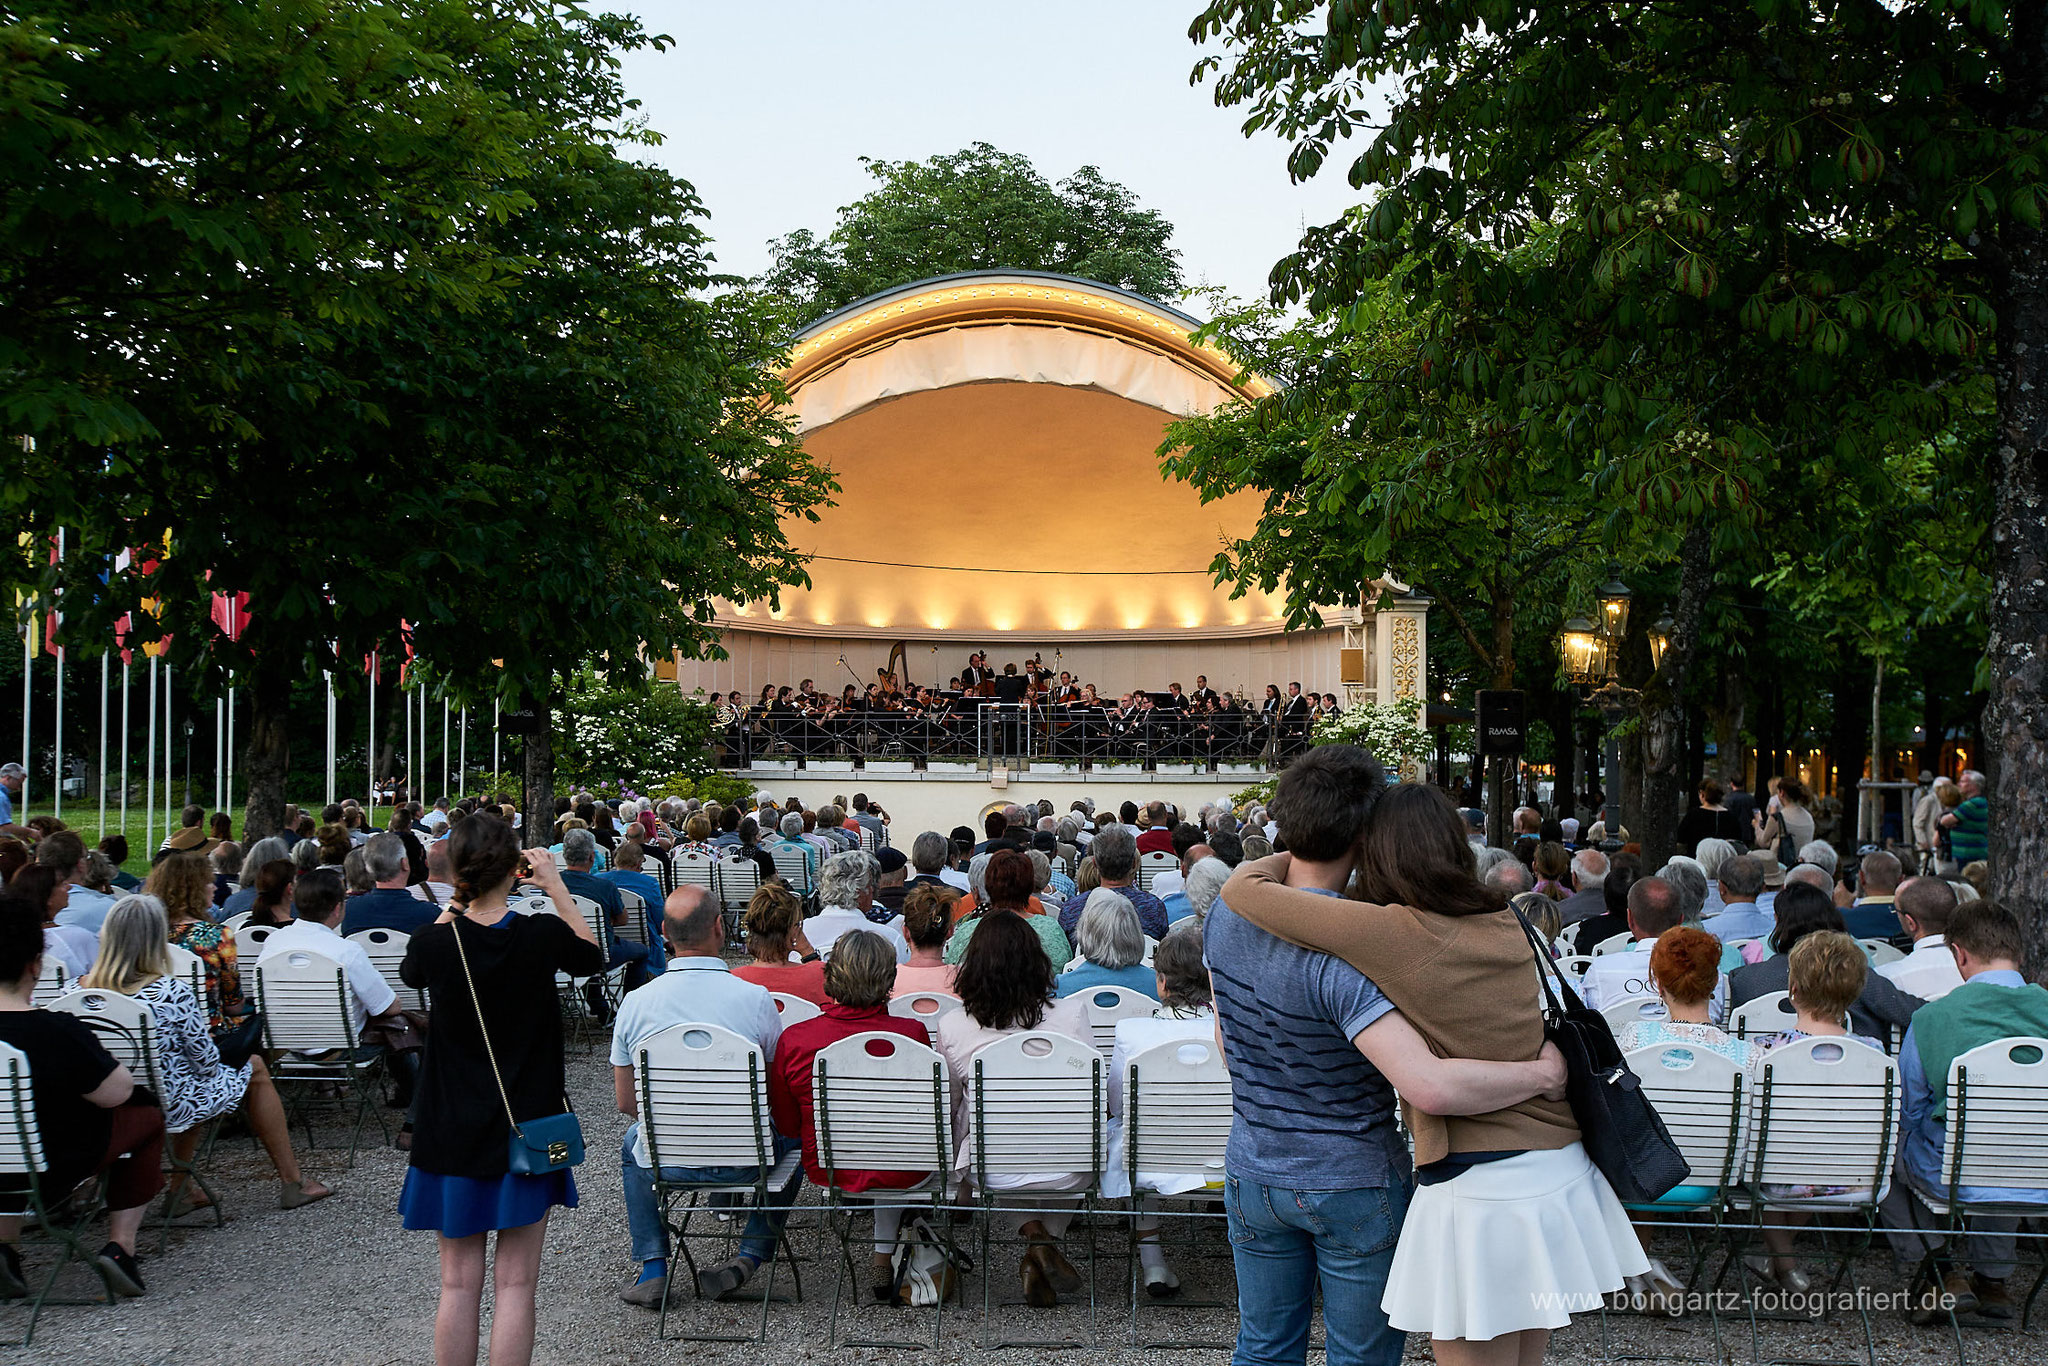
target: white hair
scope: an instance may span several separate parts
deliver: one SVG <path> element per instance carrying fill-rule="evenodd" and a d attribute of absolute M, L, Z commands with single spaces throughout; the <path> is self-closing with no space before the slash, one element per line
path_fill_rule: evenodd
<path fill-rule="evenodd" d="M 1711 880 L 1717 877 L 1722 866 L 1729 858 L 1740 856 L 1741 852 L 1733 843 L 1722 839 L 1710 838 L 1699 841 L 1696 851 L 1696 860 L 1707 878 Z"/>
<path fill-rule="evenodd" d="M 875 858 L 862 850 L 845 850 L 826 859 L 820 871 L 818 896 L 821 905 L 850 909 L 858 907 L 861 894 L 876 887 L 879 877 L 879 866 Z"/>
<path fill-rule="evenodd" d="M 1800 847 L 1797 855 L 1799 863 L 1812 865 L 1821 869 L 1832 879 L 1838 870 L 1838 855 L 1834 847 L 1825 841 L 1815 840 Z"/>
<path fill-rule="evenodd" d="M 1184 877 L 1184 893 L 1196 918 L 1206 916 L 1233 870 L 1220 858 L 1210 856 L 1199 859 Z"/>
<path fill-rule="evenodd" d="M 1824 892 L 1832 893 L 1833 878 L 1831 873 L 1812 863 L 1801 863 L 1793 867 L 1786 875 L 1785 880 L 1787 885 L 1797 882 L 1802 882 L 1815 887 Z"/>
<path fill-rule="evenodd" d="M 1140 919 L 1131 900 L 1114 889 L 1099 888 L 1089 894 L 1076 926 L 1075 946 L 1081 957 L 1101 967 L 1114 970 L 1131 966 L 1142 961 L 1144 953 L 1144 937 Z"/>

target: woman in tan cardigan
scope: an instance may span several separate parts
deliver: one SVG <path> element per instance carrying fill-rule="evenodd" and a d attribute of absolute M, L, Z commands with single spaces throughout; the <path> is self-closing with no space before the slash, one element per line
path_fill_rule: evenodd
<path fill-rule="evenodd" d="M 1435 1116 L 1403 1104 L 1414 1145 L 1418 1188 L 1405 1220 L 1383 1303 L 1393 1327 L 1430 1334 L 1441 1366 L 1534 1366 L 1543 1356 L 1549 1333 L 1647 1269 L 1647 1260 L 1612 1189 L 1586 1156 L 1568 1104 L 1538 1096 L 1503 1110 L 1471 1116 Z M 1539 986 L 1530 945 L 1499 893 L 1480 883 L 1462 820 L 1443 795 L 1426 785 L 1400 785 L 1381 795 L 1365 825 L 1351 903 L 1286 888 L 1287 857 L 1280 855 L 1239 867 L 1222 896 L 1236 914 L 1283 939 L 1342 958 L 1370 978 L 1440 1056 L 1508 1061 L 1534 1059 L 1544 1043 Z"/>

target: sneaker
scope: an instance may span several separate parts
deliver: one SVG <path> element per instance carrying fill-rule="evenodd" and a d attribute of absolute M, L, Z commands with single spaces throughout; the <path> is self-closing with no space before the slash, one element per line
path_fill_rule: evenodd
<path fill-rule="evenodd" d="M 1973 1275 L 1969 1283 L 1975 1296 L 1977 1312 L 1987 1319 L 2009 1320 L 2017 1316 L 2017 1307 L 2007 1288 L 2007 1280 Z"/>
<path fill-rule="evenodd" d="M 736 1257 L 720 1265 L 703 1269 L 697 1273 L 696 1281 L 699 1297 L 708 1300 L 717 1300 L 745 1285 L 759 1264 L 747 1257 Z"/>
<path fill-rule="evenodd" d="M 147 1292 L 134 1257 L 111 1240 L 98 1253 L 96 1262 L 114 1293 L 126 1297 L 140 1297 Z"/>
<path fill-rule="evenodd" d="M 19 1248 L 13 1244 L 0 1242 L 0 1298 L 18 1298 L 26 1296 L 28 1289 L 24 1276 Z"/>

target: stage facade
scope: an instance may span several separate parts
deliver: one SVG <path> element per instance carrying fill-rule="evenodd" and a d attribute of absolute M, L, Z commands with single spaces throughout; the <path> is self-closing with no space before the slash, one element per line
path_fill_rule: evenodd
<path fill-rule="evenodd" d="M 996 671 L 1033 656 L 1108 695 L 1207 682 L 1257 703 L 1269 682 L 1358 701 L 1421 693 L 1426 675 L 1426 601 L 1398 595 L 1381 611 L 1343 603 L 1325 610 L 1323 630 L 1286 632 L 1281 595 L 1217 588 L 1208 568 L 1220 547 L 1255 528 L 1262 496 L 1249 490 L 1203 505 L 1190 487 L 1161 476 L 1157 449 L 1171 420 L 1270 392 L 1261 379 L 1233 388 L 1236 369 L 1222 353 L 1190 340 L 1199 321 L 1149 300 L 1085 280 L 1021 272 L 942 277 L 878 294 L 822 319 L 798 338 L 785 379 L 808 450 L 831 466 L 843 490 L 817 523 L 791 522 L 790 541 L 811 555 L 812 588 L 784 593 L 779 604 L 717 603 L 726 661 L 680 661 L 680 684 L 754 699 L 762 687 L 811 681 L 828 693 L 891 668 L 906 686 L 943 686 L 980 650 Z"/>

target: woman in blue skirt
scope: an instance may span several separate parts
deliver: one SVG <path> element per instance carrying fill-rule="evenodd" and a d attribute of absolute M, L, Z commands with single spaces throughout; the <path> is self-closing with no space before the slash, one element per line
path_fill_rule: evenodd
<path fill-rule="evenodd" d="M 533 1351 L 536 1284 L 548 1213 L 554 1205 L 575 1206 L 577 1189 L 567 1169 L 539 1177 L 509 1173 L 510 1110 L 521 1122 L 562 1113 L 566 1105 L 562 1030 L 554 980 L 558 971 L 581 977 L 602 972 L 606 958 L 545 850 L 524 851 L 531 879 L 551 897 L 558 914 L 520 915 L 507 902 L 523 855 L 511 826 L 495 817 L 478 813 L 459 823 L 447 840 L 457 896 L 436 921 L 413 934 L 399 974 L 407 985 L 428 990 L 434 1014 L 419 1081 L 410 1165 L 399 1202 L 405 1227 L 440 1233 L 441 1296 L 435 1326 L 435 1366 L 474 1366 L 478 1356 L 480 1305 L 489 1234 L 497 1232 L 490 1359 L 494 1366 L 527 1366 Z"/>

